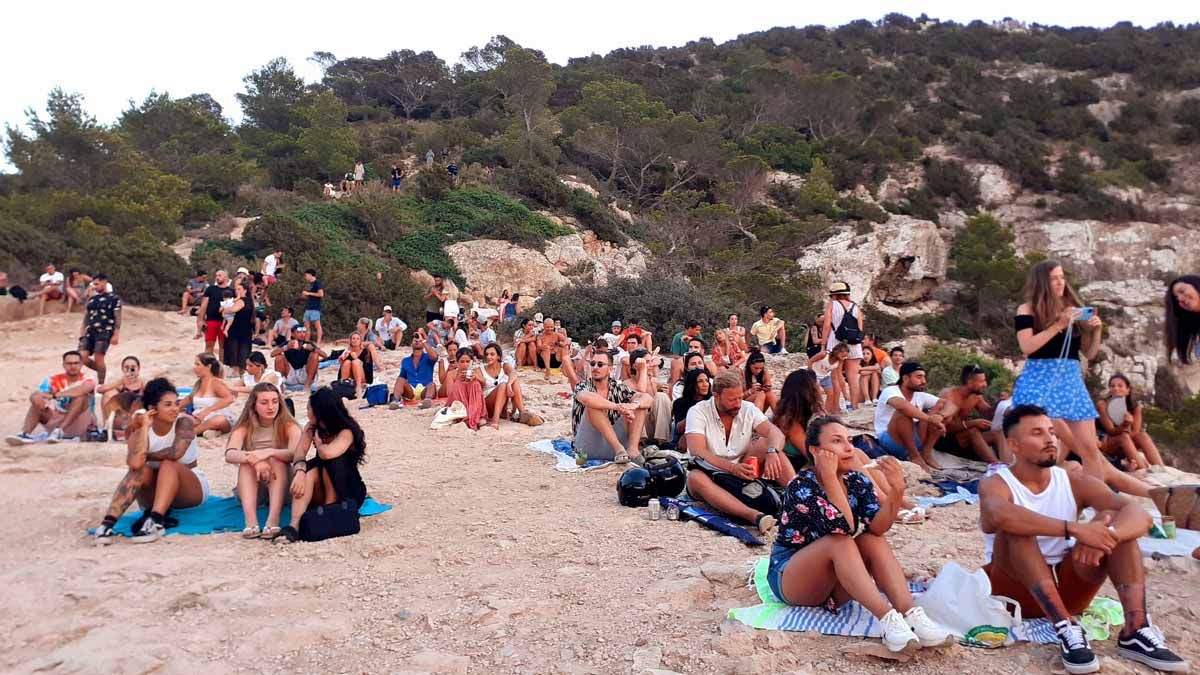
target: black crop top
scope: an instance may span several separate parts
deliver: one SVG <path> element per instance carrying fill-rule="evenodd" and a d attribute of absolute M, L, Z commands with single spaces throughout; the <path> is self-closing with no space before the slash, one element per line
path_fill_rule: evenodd
<path fill-rule="evenodd" d="M 1033 353 L 1028 355 L 1029 359 L 1058 359 L 1062 353 L 1065 334 L 1065 330 L 1056 334 L 1045 344 Z M 1081 347 L 1081 333 L 1077 330 L 1073 330 L 1066 358 L 1078 361 Z M 1015 320 L 1015 330 L 1019 332 L 1025 329 L 1030 329 L 1036 331 L 1033 315 L 1016 315 Z"/>

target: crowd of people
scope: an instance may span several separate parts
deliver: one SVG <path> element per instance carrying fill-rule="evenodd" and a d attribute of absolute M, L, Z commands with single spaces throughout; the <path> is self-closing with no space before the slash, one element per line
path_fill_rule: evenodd
<path fill-rule="evenodd" d="M 183 391 L 162 377 L 143 382 L 137 357 L 122 359 L 120 377 L 108 383 L 105 355 L 121 338 L 121 303 L 104 274 L 62 276 L 50 264 L 35 297 L 84 306 L 78 346 L 62 355 L 63 372 L 47 377 L 33 394 L 22 429 L 7 440 L 13 444 L 124 437 L 127 469 L 94 536 L 98 544 L 113 542 L 117 520 L 136 500 L 145 511 L 134 527 L 134 542 L 155 541 L 171 523 L 170 510 L 200 505 L 211 491 L 198 462 L 197 437 L 226 437 L 225 462 L 237 466 L 236 492 L 246 517 L 242 537 L 295 542 L 307 507 L 367 499 L 359 467 L 365 455 L 365 435 L 342 401 L 382 386 L 390 408 L 463 405 L 470 429 L 544 422 L 528 405 L 521 381 L 539 373 L 548 384 L 567 383 L 571 391 L 571 435 L 577 457 L 639 464 L 660 449 L 676 450 L 687 459 L 686 496 L 775 537 L 768 577 L 772 592 L 789 604 L 834 608 L 854 599 L 880 620 L 885 645 L 894 652 L 943 644 L 950 636 L 917 606 L 885 535 L 910 504 L 900 460 L 937 472 L 936 450 L 984 461 L 990 468 L 980 484 L 980 524 L 986 544 L 985 567 L 995 592 L 1017 599 L 1026 618 L 1045 616 L 1055 624 L 1067 672 L 1093 672 L 1098 664 L 1076 619 L 1107 578 L 1117 587 L 1126 615 L 1117 653 L 1164 671 L 1185 667 L 1149 619 L 1141 557 L 1135 540 L 1149 529 L 1149 516 L 1128 497 L 1149 495 L 1141 473 L 1163 467 L 1162 455 L 1148 434 L 1129 378 L 1115 373 L 1099 401 L 1088 394 L 1079 360 L 1097 355 L 1103 336 L 1100 314 L 1079 299 L 1056 260 L 1034 264 L 1013 324 L 1025 362 L 1011 392 L 989 397 L 988 371 L 974 363 L 963 368 L 957 383 L 931 393 L 926 368 L 906 356 L 903 344 L 879 345 L 846 282 L 835 282 L 821 314 L 801 329 L 807 364 L 774 381 L 768 360 L 788 354 L 788 325 L 767 305 L 748 329 L 731 313 L 706 337 L 704 322 L 689 320 L 661 346 L 636 317 L 614 317 L 609 332 L 577 345 L 559 320 L 538 313 L 520 322 L 507 355 L 497 338 L 496 322 L 516 319 L 519 297 L 503 293 L 496 311 L 461 307 L 455 284 L 436 274 L 425 294 L 424 318 L 414 330 L 387 305 L 377 319 L 362 318 L 340 348 L 326 342 L 321 319 L 327 291 L 316 269 L 304 269 L 303 314 L 283 305 L 272 323 L 269 288 L 285 269 L 282 250 L 267 255 L 259 272 L 197 274 L 182 291 L 180 311 L 196 315 L 196 338 L 206 345 L 193 361 L 194 385 Z M 1200 277 L 1181 277 L 1168 287 L 1166 347 L 1183 363 L 1200 355 Z M 837 416 L 864 407 L 874 409 L 871 433 L 855 433 Z M 395 380 L 379 381 L 386 353 L 405 349 Z M 291 393 L 308 390 L 305 426 L 296 421 Z M 323 365 L 335 372 L 329 387 L 318 382 Z M 293 502 L 291 523 L 280 522 L 285 500 Z M 1096 509 L 1096 519 L 1079 522 L 1083 507 Z M 264 502 L 269 515 L 260 528 L 256 508 Z"/>

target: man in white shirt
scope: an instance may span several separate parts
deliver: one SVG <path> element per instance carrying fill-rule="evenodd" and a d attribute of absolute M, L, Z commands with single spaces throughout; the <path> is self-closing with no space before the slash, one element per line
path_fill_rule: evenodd
<path fill-rule="evenodd" d="M 268 255 L 264 260 L 261 270 L 265 284 L 268 286 L 276 282 L 276 275 L 277 271 L 282 265 L 282 258 L 283 254 L 282 250 L 277 248 L 274 252 Z"/>
<path fill-rule="evenodd" d="M 881 373 L 881 380 L 884 387 L 895 385 L 899 383 L 899 370 L 905 360 L 905 353 L 902 346 L 897 345 L 892 348 L 889 353 L 890 363 L 884 367 Z"/>
<path fill-rule="evenodd" d="M 272 348 L 283 346 L 291 335 L 294 328 L 300 324 L 293 316 L 293 309 L 290 307 L 285 307 L 281 309 L 280 318 L 276 321 L 268 332 L 268 343 Z"/>
<path fill-rule="evenodd" d="M 393 308 L 386 304 L 383 308 L 383 316 L 376 320 L 374 327 L 376 335 L 383 339 L 383 346 L 390 350 L 394 350 L 403 343 L 403 334 L 407 329 L 407 324 L 393 314 Z"/>
<path fill-rule="evenodd" d="M 720 512 L 754 524 L 763 533 L 772 528 L 782 505 L 781 496 L 764 481 L 771 481 L 782 488 L 795 477 L 795 470 L 780 451 L 785 442 L 784 434 L 752 403 L 744 400 L 744 380 L 741 371 L 727 369 L 715 377 L 712 397 L 691 407 L 686 419 L 685 430 L 688 450 L 693 458 L 689 465 L 687 491 L 690 497 L 704 501 Z"/>
<path fill-rule="evenodd" d="M 953 404 L 926 392 L 927 380 L 925 369 L 917 362 L 910 361 L 901 366 L 899 384 L 884 388 L 875 411 L 874 427 L 877 440 L 887 453 L 902 460 L 914 462 L 926 470 L 942 468 L 932 460 L 932 452 L 935 444 L 946 432 L 945 417 L 953 415 L 957 411 Z"/>
<path fill-rule="evenodd" d="M 39 281 L 40 288 L 35 294 L 39 296 L 39 315 L 44 313 L 46 300 L 61 300 L 65 298 L 64 283 L 65 285 L 65 278 L 62 272 L 57 271 L 53 263 L 48 263 L 45 268 L 45 273 L 40 276 Z"/>

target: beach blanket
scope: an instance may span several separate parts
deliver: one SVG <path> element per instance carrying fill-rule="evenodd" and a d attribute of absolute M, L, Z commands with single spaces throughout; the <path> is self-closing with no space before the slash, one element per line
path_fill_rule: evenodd
<path fill-rule="evenodd" d="M 240 532 L 245 526 L 240 502 L 234 497 L 210 497 L 204 503 L 196 507 L 185 509 L 172 509 L 168 516 L 179 521 L 177 525 L 166 530 L 167 535 L 175 534 L 196 535 L 235 531 Z M 359 510 L 360 515 L 365 516 L 375 515 L 392 509 L 392 505 L 382 504 L 368 497 Z M 132 525 L 141 516 L 141 512 L 126 514 L 118 520 L 115 529 L 121 535 L 132 536 Z M 268 506 L 260 505 L 258 509 L 258 519 L 260 527 L 264 525 L 268 514 Z M 281 517 L 281 523 L 286 524 L 290 519 L 290 504 L 284 506 Z"/>
<path fill-rule="evenodd" d="M 583 472 L 605 467 L 612 464 L 612 460 L 600 460 L 590 459 L 582 466 L 577 466 L 573 449 L 570 441 L 563 439 L 537 441 L 529 444 L 528 448 L 533 451 L 554 456 L 556 460 L 555 470 L 566 472 Z"/>
<path fill-rule="evenodd" d="M 1200 546 L 1200 531 L 1179 528 L 1174 539 L 1158 539 L 1147 536 L 1139 538 L 1138 543 L 1143 555 L 1149 556 L 1154 555 L 1170 557 L 1175 556 L 1190 556 L 1195 549 Z"/>
<path fill-rule="evenodd" d="M 916 502 L 919 506 L 927 509 L 936 506 L 945 506 L 956 503 L 963 502 L 973 505 L 979 503 L 979 496 L 967 488 L 962 486 L 957 486 L 951 491 L 947 491 L 942 496 L 936 497 L 919 496 L 915 498 Z"/>
<path fill-rule="evenodd" d="M 875 617 L 860 604 L 852 601 L 843 606 L 835 613 L 816 607 L 797 607 L 782 602 L 773 594 L 767 581 L 768 557 L 756 561 L 751 582 L 758 594 L 761 604 L 755 606 L 728 610 L 728 617 L 757 629 L 802 632 L 819 632 L 823 634 L 856 637 L 880 637 L 882 632 Z M 1051 624 L 1045 618 L 1028 621 L 1013 631 L 1014 638 L 1045 644 L 1054 644 L 1058 641 Z M 910 582 L 910 589 L 915 595 L 925 591 L 927 584 L 919 582 Z"/>
<path fill-rule="evenodd" d="M 708 528 L 719 533 L 736 538 L 749 546 L 762 546 L 766 543 L 757 538 L 748 530 L 734 523 L 724 516 L 711 513 L 697 506 L 698 502 L 664 497 L 659 500 L 664 509 L 674 505 L 680 508 L 681 520 L 694 520 Z"/>

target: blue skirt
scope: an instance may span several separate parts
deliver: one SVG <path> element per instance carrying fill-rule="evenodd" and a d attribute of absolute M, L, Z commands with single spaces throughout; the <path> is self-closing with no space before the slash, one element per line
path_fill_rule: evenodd
<path fill-rule="evenodd" d="M 1094 404 L 1085 386 L 1079 360 L 1062 358 L 1064 359 L 1028 359 L 1015 383 L 1012 397 L 1013 405 L 1028 404 L 1037 405 L 1045 409 L 1051 418 L 1072 421 L 1095 420 L 1098 415 Z"/>

